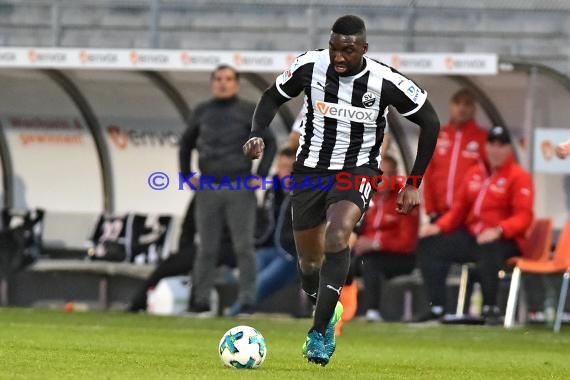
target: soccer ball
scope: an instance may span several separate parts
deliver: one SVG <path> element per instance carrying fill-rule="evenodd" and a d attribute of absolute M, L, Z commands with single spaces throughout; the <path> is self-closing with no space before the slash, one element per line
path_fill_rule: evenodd
<path fill-rule="evenodd" d="M 219 347 L 219 354 L 222 361 L 226 366 L 232 367 L 240 369 L 244 368 L 249 369 L 258 368 L 264 361 L 267 354 L 267 350 L 264 338 L 260 332 L 249 326 L 236 326 L 227 331 L 220 340 Z"/>

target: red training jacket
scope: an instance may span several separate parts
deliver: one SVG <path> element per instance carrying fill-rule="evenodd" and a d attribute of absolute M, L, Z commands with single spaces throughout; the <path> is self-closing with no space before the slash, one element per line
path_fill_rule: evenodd
<path fill-rule="evenodd" d="M 504 165 L 491 174 L 483 163 L 474 166 L 466 173 L 464 182 L 451 210 L 442 216 L 436 223 L 444 232 L 450 232 L 464 224 L 472 235 L 477 235 L 486 228 L 501 226 L 503 230 L 503 237 L 507 239 L 515 239 L 520 251 L 524 250 L 526 242 L 525 234 L 533 219 L 533 207 L 534 195 L 533 182 L 530 174 L 517 164 L 511 156 Z"/>
<path fill-rule="evenodd" d="M 414 253 L 417 244 L 419 223 L 419 212 L 417 207 L 408 215 L 399 214 L 396 210 L 396 205 L 398 190 L 396 189 L 386 193 L 376 193 L 372 199 L 370 207 L 365 216 L 362 229 L 360 234 L 371 240 L 377 240 L 380 244 L 380 250 L 398 254 L 406 255 Z"/>
<path fill-rule="evenodd" d="M 470 167 L 485 157 L 485 146 L 487 135 L 487 131 L 481 128 L 473 119 L 457 127 L 449 123 L 440 130 L 435 151 L 425 174 L 423 182 L 423 189 L 425 210 L 428 215 L 434 213 L 442 214 L 449 210 L 463 181 L 463 176 Z"/>

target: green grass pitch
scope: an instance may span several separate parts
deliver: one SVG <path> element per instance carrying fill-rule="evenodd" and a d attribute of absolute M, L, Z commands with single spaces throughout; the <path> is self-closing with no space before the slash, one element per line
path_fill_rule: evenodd
<path fill-rule="evenodd" d="M 322 367 L 307 363 L 299 354 L 310 320 L 301 320 L 258 317 L 250 320 L 177 318 L 113 313 L 77 313 L 24 309 L 0 309 L 0 379 L 297 379 L 570 379 L 570 327 L 564 326 L 561 333 L 557 335 L 541 326 L 530 329 L 505 330 L 501 327 L 461 326 L 418 326 L 389 323 L 371 324 L 355 320 L 347 325 L 338 341 L 337 351 L 328 366 Z M 218 341 L 226 330 L 242 323 L 259 329 L 267 340 L 268 356 L 262 367 L 255 370 L 240 370 L 224 367 L 217 354 Z"/>

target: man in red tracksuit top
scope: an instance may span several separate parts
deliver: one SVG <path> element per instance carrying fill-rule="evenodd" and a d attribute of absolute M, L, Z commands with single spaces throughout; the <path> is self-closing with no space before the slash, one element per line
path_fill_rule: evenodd
<path fill-rule="evenodd" d="M 439 319 L 443 314 L 445 303 L 445 281 L 451 263 L 477 262 L 480 275 L 483 298 L 483 315 L 487 324 L 498 324 L 499 311 L 497 306 L 498 272 L 507 258 L 518 255 L 525 248 L 526 240 L 525 234 L 533 219 L 533 210 L 534 190 L 531 176 L 514 161 L 510 135 L 504 127 L 495 127 L 490 130 L 485 147 L 487 159 L 468 170 L 464 177 L 464 181 L 452 208 L 434 223 L 421 227 L 417 254 L 426 289 L 430 299 L 431 310 L 422 320 Z"/>
<path fill-rule="evenodd" d="M 378 191 L 372 199 L 370 207 L 364 218 L 357 241 L 353 249 L 354 254 L 362 257 L 362 274 L 365 286 L 366 319 L 372 322 L 381 320 L 380 309 L 380 299 L 382 282 L 397 276 L 411 273 L 416 266 L 415 253 L 419 224 L 419 212 L 417 208 L 407 215 L 401 214 L 396 211 L 396 202 L 399 190 L 398 186 L 393 187 L 389 180 L 393 176 L 397 174 L 397 162 L 392 156 L 383 156 L 380 165 L 383 175 L 387 180 L 386 184 L 382 183 Z"/>
<path fill-rule="evenodd" d="M 475 100 L 471 92 L 465 88 L 452 95 L 449 106 L 450 122 L 440 130 L 436 148 L 425 175 L 423 191 L 425 211 L 432 222 L 449 210 L 464 178 L 463 176 L 469 168 L 485 156 L 484 149 L 487 132 L 478 125 L 474 119 L 476 109 Z"/>

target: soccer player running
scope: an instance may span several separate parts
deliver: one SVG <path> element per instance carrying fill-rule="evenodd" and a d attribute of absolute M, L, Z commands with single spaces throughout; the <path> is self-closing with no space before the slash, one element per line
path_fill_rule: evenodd
<path fill-rule="evenodd" d="M 349 269 L 350 260 L 348 242 L 351 233 L 367 208 L 373 193 L 373 177 L 379 175 L 378 158 L 386 123 L 387 106 L 392 105 L 405 117 L 420 126 L 420 132 L 417 155 L 410 178 L 399 194 L 397 205 L 398 211 L 405 214 L 420 204 L 417 178 L 423 175 L 435 148 L 439 129 L 439 120 L 424 91 L 409 79 L 390 67 L 366 57 L 368 48 L 365 25 L 362 19 L 351 14 L 336 19 L 331 31 L 328 49 L 307 52 L 299 56 L 293 63 L 262 96 L 255 110 L 250 138 L 243 146 L 244 154 L 253 159 L 259 158 L 265 146 L 260 135 L 269 125 L 281 105 L 304 91 L 307 101 L 307 109 L 293 171 L 295 185 L 292 196 L 292 215 L 295 241 L 299 260 L 299 270 L 303 289 L 316 304 L 314 320 L 303 347 L 303 353 L 310 362 L 327 365 L 336 347 L 335 326 L 342 314 L 342 306 L 338 300 Z"/>

